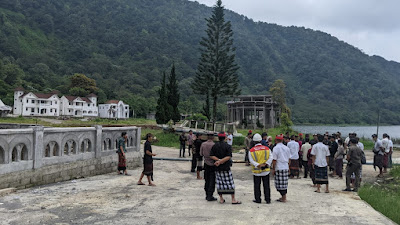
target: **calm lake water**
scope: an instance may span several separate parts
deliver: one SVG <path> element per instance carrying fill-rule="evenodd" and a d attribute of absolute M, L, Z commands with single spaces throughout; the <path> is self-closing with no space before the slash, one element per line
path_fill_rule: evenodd
<path fill-rule="evenodd" d="M 357 136 L 361 137 L 370 138 L 372 134 L 375 134 L 377 130 L 377 126 L 310 126 L 296 125 L 292 127 L 295 130 L 302 133 L 311 133 L 309 134 L 318 133 L 322 134 L 327 131 L 330 133 L 342 132 L 341 133 L 343 137 L 347 137 L 349 133 L 357 133 Z M 378 135 L 381 139 L 383 133 L 387 133 L 391 138 L 400 139 L 400 126 L 379 126 L 379 133 Z"/>

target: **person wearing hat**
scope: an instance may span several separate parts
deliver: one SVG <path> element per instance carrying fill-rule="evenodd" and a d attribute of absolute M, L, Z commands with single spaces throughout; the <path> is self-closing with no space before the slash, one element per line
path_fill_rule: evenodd
<path fill-rule="evenodd" d="M 215 170 L 217 191 L 220 197 L 220 204 L 226 203 L 223 197 L 224 194 L 230 194 L 232 198 L 232 204 L 241 204 L 241 202 L 235 199 L 235 186 L 233 178 L 230 167 L 231 167 L 232 149 L 230 145 L 225 142 L 226 136 L 225 132 L 220 132 L 218 135 L 219 142 L 215 143 L 211 150 L 210 154 L 210 158 L 214 160 Z"/>
<path fill-rule="evenodd" d="M 260 191 L 261 182 L 262 180 L 263 185 L 265 200 L 267 204 L 271 204 L 270 191 L 270 178 L 269 180 L 270 169 L 272 162 L 272 153 L 268 147 L 261 144 L 262 138 L 260 134 L 256 133 L 253 137 L 253 141 L 255 144 L 255 146 L 249 150 L 249 160 L 252 165 L 252 169 L 254 184 L 254 192 L 255 200 L 252 201 L 256 203 L 261 203 L 261 189 Z"/>
<path fill-rule="evenodd" d="M 283 196 L 276 201 L 282 202 L 286 202 L 287 200 L 286 196 L 287 192 L 289 176 L 290 153 L 290 149 L 286 146 L 282 144 L 283 140 L 283 136 L 276 136 L 275 140 L 276 144 L 273 151 L 272 174 L 274 177 L 275 186 L 277 190 L 281 195 L 281 196 Z"/>

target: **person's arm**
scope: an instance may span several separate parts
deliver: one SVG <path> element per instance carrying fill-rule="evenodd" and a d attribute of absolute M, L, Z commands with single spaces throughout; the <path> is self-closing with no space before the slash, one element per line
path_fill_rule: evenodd
<path fill-rule="evenodd" d="M 315 155 L 312 155 L 312 167 L 314 168 L 316 157 Z"/>
<path fill-rule="evenodd" d="M 271 167 L 273 160 L 273 153 L 274 152 L 270 151 L 270 154 L 268 159 L 266 163 L 266 166 L 267 164 L 270 168 Z"/>
<path fill-rule="evenodd" d="M 346 154 L 346 159 L 349 163 L 350 159 L 350 156 L 352 151 L 350 150 L 349 149 L 347 156 Z"/>
<path fill-rule="evenodd" d="M 203 154 L 204 148 L 203 143 L 200 148 L 200 156 L 205 156 Z"/>
<path fill-rule="evenodd" d="M 277 162 L 274 158 L 272 162 L 271 175 L 274 176 L 275 174 L 276 166 L 276 162 Z"/>
<path fill-rule="evenodd" d="M 248 156 L 250 163 L 255 167 L 261 168 L 259 167 L 261 167 L 261 164 L 260 164 L 255 161 L 254 160 L 252 156 L 250 151 L 248 152 Z"/>
<path fill-rule="evenodd" d="M 148 150 L 146 150 L 146 154 L 150 156 L 156 156 L 156 154 L 152 153 Z"/>

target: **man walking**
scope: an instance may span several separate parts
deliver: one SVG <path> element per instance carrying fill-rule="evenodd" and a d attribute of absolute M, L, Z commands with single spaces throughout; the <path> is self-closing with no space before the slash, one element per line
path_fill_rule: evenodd
<path fill-rule="evenodd" d="M 290 141 L 288 142 L 287 146 L 290 150 L 290 178 L 294 178 L 295 175 L 299 180 L 299 152 L 300 148 L 299 143 L 295 141 L 295 135 L 293 135 L 290 137 Z"/>
<path fill-rule="evenodd" d="M 287 197 L 286 199 L 288 185 L 289 173 L 290 153 L 290 149 L 282 143 L 283 141 L 283 136 L 276 136 L 275 140 L 276 144 L 274 148 L 273 155 L 273 160 L 272 164 L 273 164 L 272 168 L 274 169 L 272 171 L 274 178 L 276 190 L 283 196 L 276 201 L 283 202 L 287 202 Z"/>
<path fill-rule="evenodd" d="M 256 203 L 261 203 L 261 191 L 260 187 L 262 181 L 263 185 L 264 193 L 266 203 L 269 204 L 271 203 L 270 192 L 270 178 L 269 180 L 270 169 L 272 162 L 272 158 L 271 152 L 269 148 L 261 144 L 262 138 L 260 134 L 256 133 L 253 137 L 253 141 L 255 144 L 255 146 L 249 150 L 249 160 L 252 165 L 252 169 L 254 184 L 254 192 L 255 200 L 252 201 Z"/>
<path fill-rule="evenodd" d="M 357 139 L 351 137 L 350 142 L 349 150 L 347 154 L 347 158 L 346 158 L 348 162 L 346 170 L 346 187 L 347 188 L 342 191 L 351 191 L 350 187 L 351 181 L 351 177 L 354 172 L 355 175 L 355 183 L 353 191 L 357 192 L 359 187 L 360 179 L 360 172 L 362 165 L 361 161 L 362 157 L 362 151 L 357 145 Z"/>
<path fill-rule="evenodd" d="M 320 190 L 321 184 L 325 184 L 326 188 L 325 193 L 329 193 L 328 174 L 328 166 L 329 158 L 330 154 L 328 146 L 323 143 L 324 139 L 324 136 L 320 135 L 318 135 L 318 143 L 313 146 L 311 153 L 313 162 L 313 166 L 315 170 L 315 181 L 317 185 L 317 190 L 314 192 L 320 193 Z"/>
<path fill-rule="evenodd" d="M 210 154 L 211 150 L 214 145 L 213 138 L 214 140 L 214 135 L 212 134 L 208 134 L 208 140 L 205 142 L 201 144 L 200 151 L 200 155 L 204 157 L 204 174 L 205 184 L 204 189 L 206 193 L 206 200 L 209 201 L 214 201 L 218 200 L 213 196 L 213 194 L 215 190 L 215 168 L 213 159 L 210 158 Z"/>

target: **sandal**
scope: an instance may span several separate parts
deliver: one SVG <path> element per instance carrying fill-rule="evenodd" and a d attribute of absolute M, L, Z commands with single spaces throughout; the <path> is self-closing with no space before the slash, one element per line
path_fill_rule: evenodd
<path fill-rule="evenodd" d="M 225 199 L 224 198 L 223 202 L 219 201 L 220 204 L 224 204 L 225 203 Z"/>
<path fill-rule="evenodd" d="M 233 205 L 239 204 L 243 204 L 239 201 L 235 201 L 237 202 L 232 202 Z"/>
<path fill-rule="evenodd" d="M 140 182 L 138 182 L 137 185 L 146 185 L 144 183 Z"/>
<path fill-rule="evenodd" d="M 278 199 L 275 201 L 284 203 L 286 202 L 281 199 Z"/>
<path fill-rule="evenodd" d="M 316 190 L 313 192 L 320 193 L 320 191 Z"/>
<path fill-rule="evenodd" d="M 156 185 L 152 183 L 147 186 L 156 186 Z"/>

